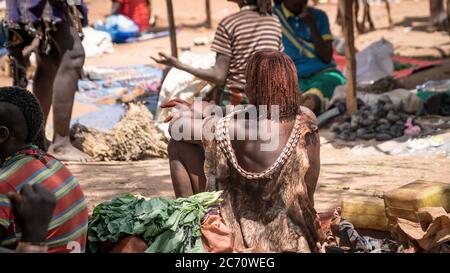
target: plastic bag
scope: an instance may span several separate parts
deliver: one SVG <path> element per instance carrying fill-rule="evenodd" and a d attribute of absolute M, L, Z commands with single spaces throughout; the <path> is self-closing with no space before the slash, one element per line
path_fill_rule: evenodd
<path fill-rule="evenodd" d="M 104 54 L 109 54 L 114 53 L 114 50 L 111 36 L 108 32 L 96 30 L 90 27 L 85 27 L 87 28 L 83 28 L 84 38 L 82 42 L 83 46 L 85 50 L 86 57 L 93 57 L 98 56 Z"/>
<path fill-rule="evenodd" d="M 371 84 L 381 79 L 386 77 L 391 76 L 394 71 L 394 61 L 393 63 L 394 48 L 392 44 L 388 41 L 383 38 L 383 39 L 373 43 L 368 47 L 363 50 L 356 55 L 357 71 L 357 84 L 361 86 Z"/>
<path fill-rule="evenodd" d="M 172 99 L 179 98 L 192 103 L 195 97 L 202 97 L 211 90 L 213 86 L 189 73 L 173 68 L 169 72 L 162 85 L 157 109 L 156 118 L 157 122 L 163 122 L 170 113 L 171 109 L 161 109 L 160 105 Z M 198 54 L 190 52 L 185 52 L 180 59 L 181 62 L 196 68 L 207 69 L 215 65 L 215 53 L 202 54 Z"/>
<path fill-rule="evenodd" d="M 113 42 L 118 43 L 124 43 L 128 38 L 137 36 L 139 32 L 139 26 L 133 21 L 129 18 L 125 16 L 121 15 L 112 15 L 107 18 L 105 22 L 98 22 L 96 25 L 96 29 L 107 32 L 111 35 Z"/>

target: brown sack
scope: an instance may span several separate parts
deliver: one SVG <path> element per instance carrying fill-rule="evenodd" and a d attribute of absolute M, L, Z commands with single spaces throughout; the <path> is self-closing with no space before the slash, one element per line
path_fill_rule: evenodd
<path fill-rule="evenodd" d="M 232 231 L 226 226 L 224 221 L 221 216 L 217 215 L 209 215 L 206 219 L 202 225 L 201 229 L 202 235 L 203 245 L 206 251 L 210 253 L 232 253 L 234 248 L 234 237 Z"/>
<path fill-rule="evenodd" d="M 398 220 L 395 232 L 401 235 L 405 235 L 411 240 L 419 245 L 422 250 L 429 252 L 434 252 L 436 248 L 450 242 L 450 214 L 447 214 L 443 208 L 423 208 L 418 211 L 419 224 L 405 219 L 398 219 Z"/>

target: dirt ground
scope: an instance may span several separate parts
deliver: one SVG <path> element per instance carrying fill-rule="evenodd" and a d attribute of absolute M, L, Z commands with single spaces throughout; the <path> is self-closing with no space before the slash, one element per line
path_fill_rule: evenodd
<path fill-rule="evenodd" d="M 321 157 L 322 167 L 318 186 L 315 198 L 316 208 L 319 212 L 328 211 L 339 205 L 342 198 L 350 198 L 354 196 L 371 196 L 375 193 L 393 189 L 420 179 L 450 183 L 450 172 L 449 167 L 450 159 L 435 157 L 402 157 L 383 155 L 373 155 L 361 157 L 356 156 L 349 148 L 337 149 L 329 144 L 324 144 L 321 150 Z M 109 200 L 122 194 L 131 193 L 147 197 L 162 196 L 173 196 L 168 160 L 158 159 L 131 164 L 103 165 L 69 165 L 69 167 L 80 180 L 91 208 L 100 202 Z M 323 143 L 327 141 L 323 139 Z"/>
<path fill-rule="evenodd" d="M 433 180 L 450 183 L 450 159 L 446 157 L 403 157 L 380 154 L 356 156 L 349 147 L 340 147 L 330 144 L 329 139 L 322 137 L 322 169 L 316 196 L 316 206 L 318 211 L 328 210 L 338 205 L 340 199 L 355 195 L 371 195 L 375 191 L 385 191 L 419 179 Z M 392 42 L 398 55 L 444 59 L 445 64 L 437 68 L 421 72 L 404 80 L 404 85 L 412 89 L 418 84 L 430 79 L 441 79 L 450 78 L 450 38 L 447 32 L 426 32 L 425 24 L 428 17 L 428 0 L 401 0 L 400 4 L 392 4 L 392 12 L 395 25 L 393 29 L 389 29 L 385 10 L 383 6 L 376 6 L 371 9 L 377 30 L 356 37 L 356 46 L 360 49 L 383 37 Z M 126 193 L 133 193 L 148 197 L 163 195 L 173 197 L 168 161 L 159 159 L 135 163 L 101 164 L 82 165 L 78 164 L 69 164 L 70 168 L 80 180 L 89 201 L 91 208 L 101 202 Z M 115 53 L 88 59 L 86 65 L 115 66 L 152 63 L 148 56 L 153 55 L 160 51 L 170 53 L 170 46 L 168 37 L 145 42 L 115 46 Z M 204 20 L 204 0 L 173 0 L 177 24 L 197 23 Z M 215 30 L 184 28 L 178 35 L 179 48 L 188 48 L 197 52 L 206 52 L 209 46 L 195 47 L 192 41 L 199 37 L 213 37 Z M 90 10 L 90 19 L 91 23 L 103 18 L 110 10 L 110 0 L 85 0 Z M 223 0 L 214 0 L 211 7 L 215 26 L 221 18 L 237 10 L 234 4 Z M 164 0 L 152 0 L 154 14 L 158 16 L 158 24 L 164 27 L 167 23 L 167 18 Z M 334 34 L 339 35 L 341 30 L 334 22 L 336 11 L 336 4 L 320 4 L 318 7 L 326 11 L 330 18 Z M 89 106 L 77 104 L 74 110 L 74 117 L 93 110 Z M 9 85 L 11 80 L 1 75 L 0 85 Z M 322 131 L 323 137 L 330 134 L 326 131 Z"/>

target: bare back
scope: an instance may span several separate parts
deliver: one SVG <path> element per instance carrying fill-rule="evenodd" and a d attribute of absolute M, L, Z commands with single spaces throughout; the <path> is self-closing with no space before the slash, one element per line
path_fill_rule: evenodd
<path fill-rule="evenodd" d="M 232 151 L 228 145 L 231 141 L 225 141 L 221 138 L 204 143 L 205 151 L 205 171 L 209 190 L 223 190 L 224 203 L 221 207 L 221 213 L 227 226 L 235 232 L 235 251 L 252 252 L 308 252 L 315 251 L 316 244 L 321 240 L 320 226 L 314 207 L 313 198 L 314 188 L 307 184 L 306 180 L 309 172 L 320 165 L 320 160 L 316 159 L 311 160 L 306 147 L 311 146 L 311 152 L 318 156 L 320 150 L 318 142 L 308 144 L 307 135 L 317 137 L 317 127 L 313 118 L 305 114 L 300 114 L 296 119 L 294 127 L 291 120 L 280 127 L 280 143 L 277 150 L 266 152 L 257 152 L 261 145 L 262 141 L 232 141 Z M 225 135 L 227 125 L 231 129 L 231 123 L 219 121 L 216 128 L 218 135 Z M 260 174 L 253 174 L 248 172 L 268 169 Z M 280 148 L 285 156 L 279 162 Z M 315 179 L 310 179 L 312 183 L 317 183 L 318 171 Z M 284 146 L 293 148 L 287 154 Z M 296 136 L 297 142 L 292 142 L 292 135 Z M 250 166 L 256 163 L 258 167 Z M 283 164 L 274 164 L 275 161 Z"/>

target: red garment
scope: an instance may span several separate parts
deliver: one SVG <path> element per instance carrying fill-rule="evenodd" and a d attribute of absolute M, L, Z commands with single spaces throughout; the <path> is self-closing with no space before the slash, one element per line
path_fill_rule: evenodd
<path fill-rule="evenodd" d="M 120 14 L 128 17 L 134 21 L 140 28 L 141 33 L 149 28 L 150 13 L 150 9 L 147 0 L 117 0 L 117 2 L 121 4 Z"/>

